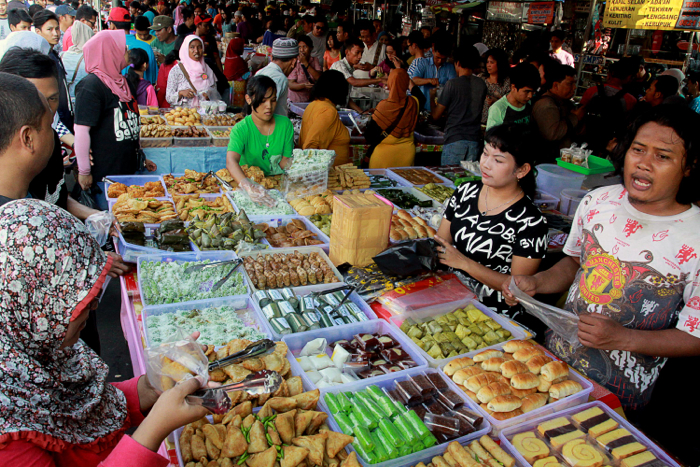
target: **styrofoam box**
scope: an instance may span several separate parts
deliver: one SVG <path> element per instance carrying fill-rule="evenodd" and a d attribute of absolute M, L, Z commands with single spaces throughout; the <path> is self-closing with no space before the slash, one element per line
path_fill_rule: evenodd
<path fill-rule="evenodd" d="M 496 420 L 480 407 L 478 409 L 489 421 L 493 427 L 493 434 L 497 435 L 506 428 L 524 423 L 547 414 L 558 412 L 571 407 L 580 405 L 587 402 L 590 394 L 593 390 L 593 384 L 587 379 L 571 368 L 569 368 L 569 379 L 580 383 L 583 389 L 577 393 L 555 402 L 546 404 L 546 405 L 537 409 L 519 416 L 503 421 Z M 551 353 L 545 350 L 546 355 L 556 360 L 561 360 Z M 442 371 L 447 363 L 454 359 L 452 358 L 443 362 L 439 369 Z M 471 357 L 485 349 L 468 353 L 465 355 Z M 490 347 L 502 350 L 504 344 Z"/>
<path fill-rule="evenodd" d="M 328 344 L 326 351 L 330 358 L 334 349 L 330 347 L 333 342 L 343 339 L 352 340 L 354 335 L 367 333 L 374 334 L 387 334 L 393 337 L 417 364 L 419 369 L 427 369 L 427 362 L 417 351 L 415 346 L 409 345 L 410 340 L 396 328 L 383 320 L 374 319 L 366 322 L 349 324 L 299 333 L 286 335 L 281 338 L 289 347 L 288 357 L 292 366 L 297 366 L 302 373 L 302 377 L 311 387 L 316 388 L 315 384 L 310 380 L 296 359 L 305 344 L 314 339 L 325 338 Z M 360 380 L 358 382 L 367 382 L 374 383 L 379 381 L 395 379 L 399 376 L 407 374 L 412 369 Z M 348 388 L 348 384 L 342 384 L 334 387 Z M 320 389 L 323 392 L 329 391 L 332 387 Z M 349 383 L 353 385 L 358 383 Z"/>
<path fill-rule="evenodd" d="M 402 177 L 399 173 L 395 172 L 395 170 L 409 169 L 422 170 L 426 171 L 429 174 L 441 180 L 440 184 L 445 184 L 450 186 L 454 186 L 454 183 L 450 180 L 423 167 L 417 166 L 410 167 L 394 167 L 387 170 L 403 180 L 410 186 L 423 186 L 426 184 L 415 184 L 408 180 Z"/>
<path fill-rule="evenodd" d="M 394 210 L 403 209 L 412 209 L 415 205 L 409 208 L 405 208 L 394 205 L 380 190 L 397 190 L 409 193 L 414 196 L 421 201 L 430 201 L 433 205 L 430 207 L 438 208 L 442 206 L 438 201 L 419 191 L 411 186 L 410 187 L 398 186 L 400 187 L 386 188 L 381 188 L 375 189 L 378 195 L 385 199 L 394 206 Z"/>
<path fill-rule="evenodd" d="M 182 457 L 179 442 L 179 437 L 185 427 L 181 427 L 170 434 L 174 438 L 173 440 L 179 465 L 179 467 L 185 467 Z M 308 386 L 306 381 L 304 381 L 303 376 L 296 372 L 294 367 L 291 367 L 291 376 L 302 376 L 303 388 L 305 392 L 315 389 Z M 320 398 L 315 410 L 330 414 L 329 410 L 321 398 Z M 253 407 L 253 413 L 257 413 L 262 407 Z M 212 416 L 207 416 L 208 420 L 212 421 Z M 300 367 L 298 371 L 301 371 Z"/>
<path fill-rule="evenodd" d="M 386 177 L 397 182 L 399 184 L 394 188 L 403 187 L 412 187 L 413 185 L 408 182 L 404 179 L 398 176 L 389 170 L 385 169 L 367 169 L 363 171 L 369 176 L 374 175 L 381 175 Z M 369 188 L 373 190 L 382 189 L 382 188 Z M 393 187 L 385 187 L 387 188 L 391 188 Z"/>
<path fill-rule="evenodd" d="M 630 423 L 605 404 L 595 400 L 594 402 L 588 403 L 555 413 L 543 416 L 504 430 L 500 433 L 501 447 L 507 448 L 515 458 L 517 463 L 524 467 L 529 467 L 530 465 L 515 448 L 512 444 L 511 441 L 515 435 L 522 432 L 536 430 L 536 426 L 546 421 L 563 416 L 569 418 L 578 413 L 593 407 L 598 407 L 619 424 L 621 428 L 625 428 L 643 445 L 658 458 L 670 467 L 676 467 L 680 466 L 670 456 Z M 598 446 L 595 441 L 588 437 L 590 444 Z M 557 455 L 553 449 L 551 455 Z"/>
<path fill-rule="evenodd" d="M 215 193 L 201 193 L 200 196 L 208 199 L 215 198 L 222 195 L 221 189 L 219 186 L 219 191 Z M 166 191 L 169 197 L 180 196 L 193 195 L 198 193 L 191 193 L 187 194 L 181 193 L 174 193 L 172 194 Z M 186 175 L 183 173 L 171 173 L 170 175 L 176 178 L 183 177 Z M 198 184 L 202 182 L 200 182 L 193 182 Z M 165 182 L 164 183 L 165 186 Z"/>
<path fill-rule="evenodd" d="M 347 300 L 356 304 L 367 317 L 369 321 L 377 319 L 377 316 L 370 306 L 355 292 L 352 292 Z M 254 302 L 254 305 L 259 312 L 269 332 L 278 340 L 282 340 L 284 336 L 277 333 L 270 324 L 258 304 Z M 323 329 L 337 329 L 349 325 L 343 325 L 339 326 L 335 326 L 331 328 L 324 328 L 297 333 L 292 334 L 295 336 L 305 335 L 317 332 Z M 316 285 L 314 291 L 321 291 L 324 289 L 318 289 L 318 285 Z M 299 296 L 299 298 L 306 295 L 311 292 Z M 311 337 L 312 339 L 316 337 Z"/>
<path fill-rule="evenodd" d="M 310 292 L 314 291 L 325 290 L 338 287 L 344 284 L 342 276 L 330 260 L 325 251 L 317 246 L 308 246 L 304 247 L 282 248 L 264 250 L 260 250 L 240 253 L 239 256 L 243 258 L 247 256 L 257 257 L 259 253 L 262 256 L 270 255 L 280 253 L 285 254 L 294 253 L 296 250 L 303 254 L 308 254 L 314 252 L 318 253 L 327 263 L 337 278 L 339 282 L 324 284 L 309 284 L 305 286 L 294 287 L 290 286 L 297 295 L 305 295 Z M 245 274 L 253 293 L 258 290 L 253 284 L 248 275 L 246 270 Z"/>
<path fill-rule="evenodd" d="M 156 255 L 143 255 L 138 257 L 137 262 L 137 270 L 139 293 L 142 299 L 144 306 L 155 306 L 157 305 L 147 303 L 146 296 L 143 291 L 141 281 L 142 274 L 141 265 L 144 262 L 170 262 L 174 261 L 183 262 L 202 261 L 209 260 L 213 262 L 220 261 L 231 260 L 237 258 L 234 252 L 230 251 L 209 251 L 203 252 L 184 252 L 180 253 L 166 252 Z M 250 286 L 246 273 L 240 269 L 244 268 L 242 266 L 235 272 L 243 274 L 244 282 L 247 289 L 246 296 L 250 296 Z M 192 305 L 204 302 L 211 299 L 202 299 L 200 300 L 187 300 L 178 303 L 186 303 Z"/>
<path fill-rule="evenodd" d="M 370 464 L 357 452 L 357 458 L 364 467 L 389 467 L 412 466 L 422 461 L 444 453 L 449 443 L 455 441 L 461 444 L 477 439 L 491 431 L 491 425 L 485 418 L 478 430 L 470 434 L 445 443 L 435 445 L 420 452 L 374 464 Z M 406 370 L 401 376 L 382 380 L 375 379 L 363 380 L 357 383 L 331 387 L 321 393 L 321 400 L 325 402 L 325 394 L 330 393 L 350 392 L 362 390 L 368 386 L 375 385 L 381 388 L 387 387 L 392 389 L 394 381 L 400 381 L 417 374 L 439 373 L 447 383 L 450 389 L 462 397 L 465 402 L 465 407 L 474 412 L 476 404 L 472 401 L 451 381 L 443 373 L 433 369 L 415 369 Z M 337 432 L 342 432 L 335 419 L 334 414 L 329 412 L 328 422 L 331 429 Z M 354 450 L 353 446 L 349 445 L 350 449 Z"/>
<path fill-rule="evenodd" d="M 265 223 L 272 227 L 285 226 L 293 219 L 298 219 L 302 221 L 306 227 L 306 229 L 314 233 L 319 241 L 323 242 L 322 244 L 312 245 L 323 249 L 326 253 L 329 250 L 330 238 L 327 236 L 306 217 L 298 215 L 289 218 L 281 219 L 266 219 L 258 220 L 256 215 L 255 224 Z M 272 247 L 273 250 L 278 250 L 281 248 Z"/>
<path fill-rule="evenodd" d="M 476 300 L 468 299 L 455 301 L 417 310 L 411 311 L 410 315 L 404 314 L 397 315 L 390 317 L 392 324 L 399 328 L 405 319 L 410 318 L 419 321 L 429 320 L 467 306 L 472 304 L 486 315 L 493 319 L 505 329 L 512 333 L 511 339 L 525 339 L 530 336 L 524 329 L 516 325 L 505 317 L 496 313 Z M 430 367 L 435 368 L 444 364 L 451 360 L 471 353 L 465 353 L 455 357 L 437 360 L 433 358 L 411 341 L 411 345 L 415 345 L 428 362 Z M 491 348 L 499 348 L 503 343 L 499 343 L 472 352 L 475 353 Z M 404 336 L 406 335 L 401 331 Z"/>
<path fill-rule="evenodd" d="M 255 307 L 251 298 L 241 297 L 233 297 L 231 298 L 222 298 L 203 300 L 195 304 L 189 303 L 183 303 L 144 307 L 142 311 L 142 319 L 146 346 L 151 346 L 151 342 L 148 330 L 147 321 L 148 317 L 187 310 L 202 309 L 215 307 L 228 306 L 232 307 L 236 309 L 236 313 L 245 323 L 252 322 L 254 328 L 263 333 L 270 339 L 271 335 L 264 323 L 265 319 Z M 199 342 L 203 344 L 216 345 L 222 345 L 203 342 Z M 236 338 L 230 337 L 229 340 Z"/>
<path fill-rule="evenodd" d="M 157 197 L 154 199 L 163 200 L 168 199 L 168 193 L 164 182 L 163 181 L 161 176 L 155 175 L 111 175 L 106 177 L 116 183 L 122 183 L 128 187 L 132 185 L 145 186 L 145 182 L 160 182 L 165 193 L 165 197 Z M 117 198 L 108 198 L 106 189 L 104 195 L 108 202 L 112 201 L 116 202 Z M 110 184 L 108 181 L 105 187 L 107 190 Z"/>

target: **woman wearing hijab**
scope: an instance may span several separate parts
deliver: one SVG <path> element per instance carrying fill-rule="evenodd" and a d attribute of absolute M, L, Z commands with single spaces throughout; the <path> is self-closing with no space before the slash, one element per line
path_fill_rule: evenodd
<path fill-rule="evenodd" d="M 0 274 L 4 287 L 0 310 L 0 411 L 0 465 L 97 467 L 145 466 L 164 467 L 170 462 L 155 452 L 170 431 L 206 415 L 207 409 L 186 403 L 185 396 L 200 388 L 201 380 L 193 377 L 158 396 L 145 375 L 122 382 L 107 384 L 109 370 L 105 362 L 80 339 L 80 334 L 90 313 L 96 308 L 112 259 L 106 256 L 79 220 L 62 209 L 39 200 L 23 199 L 0 206 L 0 255 L 6 260 Z M 125 435 L 125 430 L 139 426 L 132 436 Z"/>
<path fill-rule="evenodd" d="M 85 67 L 83 52 L 83 47 L 87 41 L 93 37 L 94 31 L 89 26 L 84 23 L 78 21 L 74 23 L 72 30 L 73 44 L 65 51 L 61 55 L 64 65 L 66 71 L 69 94 L 71 99 L 75 101 L 75 90 L 77 85 L 87 74 Z"/>
<path fill-rule="evenodd" d="M 379 102 L 372 117 L 371 123 L 368 127 L 372 139 L 379 142 L 372 153 L 369 163 L 369 169 L 412 166 L 415 158 L 414 131 L 418 118 L 419 110 L 424 103 L 425 99 L 418 87 L 413 85 L 405 69 L 396 68 L 390 72 L 387 84 L 389 98 Z M 412 96 L 407 95 L 409 88 L 411 88 Z"/>
<path fill-rule="evenodd" d="M 227 47 L 224 66 L 224 74 L 229 81 L 237 81 L 245 78 L 244 77 L 249 71 L 247 62 L 242 57 L 244 50 L 244 40 L 239 37 L 231 39 Z"/>
<path fill-rule="evenodd" d="M 166 99 L 171 106 L 181 105 L 198 106 L 200 95 L 207 99 L 213 99 L 219 96 L 216 86 L 216 78 L 213 71 L 204 61 L 204 43 L 200 38 L 194 35 L 186 36 L 179 51 L 180 63 L 172 69 L 168 78 L 166 94 Z"/>
<path fill-rule="evenodd" d="M 103 177 L 110 175 L 121 175 L 132 174 L 141 169 L 138 162 L 139 136 L 140 127 L 138 107 L 135 97 L 135 90 L 131 89 L 126 78 L 121 74 L 121 70 L 126 67 L 128 59 L 125 34 L 121 31 L 104 30 L 98 33 L 83 46 L 83 51 L 86 70 L 88 74 L 78 85 L 76 90 L 75 151 L 77 157 L 79 173 L 78 181 L 83 190 L 88 190 L 96 184 L 104 191 Z M 94 197 L 101 210 L 107 210 L 106 200 L 102 193 L 94 193 Z M 148 170 L 155 170 L 155 164 L 147 162 Z M 90 159 L 90 150 L 92 150 L 92 166 Z"/>

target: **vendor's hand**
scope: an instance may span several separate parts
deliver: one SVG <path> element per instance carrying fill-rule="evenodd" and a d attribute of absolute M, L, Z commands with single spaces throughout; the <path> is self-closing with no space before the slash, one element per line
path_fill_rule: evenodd
<path fill-rule="evenodd" d="M 261 185 L 257 184 L 246 178 L 240 184 L 240 188 L 244 189 L 253 202 L 264 205 L 271 208 L 275 207 L 277 203 L 266 191 Z"/>
<path fill-rule="evenodd" d="M 185 398 L 202 387 L 203 381 L 200 376 L 187 380 L 164 392 L 157 400 L 146 418 L 131 437 L 145 447 L 155 452 L 166 437 L 177 428 L 200 419 L 210 412 L 201 405 L 193 405 L 188 403 Z"/>
<path fill-rule="evenodd" d="M 464 270 L 466 269 L 465 264 L 467 263 L 467 259 L 457 248 L 450 244 L 444 239 L 437 235 L 433 237 L 441 246 L 437 248 L 439 258 L 441 263 L 452 268 Z"/>
<path fill-rule="evenodd" d="M 110 271 L 108 273 L 109 277 L 116 278 L 125 274 L 130 270 L 130 266 L 124 262 L 122 257 L 118 254 L 114 252 L 107 252 L 107 256 L 108 255 L 113 258 L 113 260 Z"/>
<path fill-rule="evenodd" d="M 93 186 L 93 178 L 91 174 L 85 175 L 78 174 L 78 182 L 83 190 L 87 191 L 89 189 Z"/>
<path fill-rule="evenodd" d="M 534 276 L 525 276 L 517 275 L 512 277 L 519 289 L 530 296 L 534 296 L 537 291 L 537 282 Z M 518 304 L 517 298 L 510 292 L 509 287 L 511 280 L 510 275 L 503 284 L 502 287 L 502 293 L 508 306 L 513 306 Z"/>
<path fill-rule="evenodd" d="M 587 347 L 605 350 L 625 350 L 629 349 L 629 342 L 631 330 L 623 326 L 618 322 L 604 315 L 595 313 L 584 313 L 579 315 L 578 337 L 582 345 Z"/>
<path fill-rule="evenodd" d="M 195 97 L 195 96 L 194 92 L 190 89 L 185 89 L 187 90 L 182 90 L 178 92 L 178 95 L 181 97 L 179 98 L 191 99 Z"/>
<path fill-rule="evenodd" d="M 439 86 L 439 80 L 436 78 L 434 78 L 430 80 L 430 84 L 434 86 Z"/>
<path fill-rule="evenodd" d="M 151 160 L 147 159 L 146 159 L 145 163 L 147 171 L 153 172 L 157 170 L 157 164 Z"/>

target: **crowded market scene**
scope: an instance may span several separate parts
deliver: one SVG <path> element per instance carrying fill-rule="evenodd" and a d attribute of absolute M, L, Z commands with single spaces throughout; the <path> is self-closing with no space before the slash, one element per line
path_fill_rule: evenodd
<path fill-rule="evenodd" d="M 700 3 L 689 0 L 0 0 L 0 460 L 0 466 L 78 467 L 672 467 L 700 465 L 700 448 L 693 434 L 700 409 L 691 398 L 672 404 L 700 361 L 700 103 Z"/>

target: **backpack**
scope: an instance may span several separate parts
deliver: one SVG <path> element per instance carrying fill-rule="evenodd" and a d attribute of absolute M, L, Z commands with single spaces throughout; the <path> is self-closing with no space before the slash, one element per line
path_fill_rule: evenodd
<path fill-rule="evenodd" d="M 597 93 L 589 102 L 586 107 L 586 113 L 583 120 L 585 132 L 581 142 L 587 142 L 589 147 L 598 155 L 604 153 L 606 146 L 611 139 L 617 136 L 624 127 L 626 108 L 626 104 L 624 96 L 627 92 L 624 90 L 620 90 L 611 97 L 606 94 L 604 85 L 597 85 Z"/>

